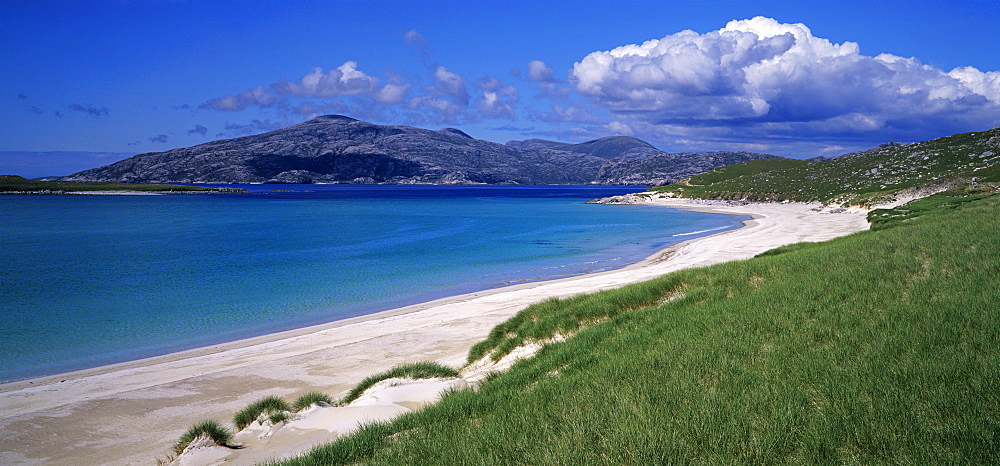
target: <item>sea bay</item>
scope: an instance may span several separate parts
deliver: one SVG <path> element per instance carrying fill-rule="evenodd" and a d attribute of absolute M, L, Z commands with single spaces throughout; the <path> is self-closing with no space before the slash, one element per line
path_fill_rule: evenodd
<path fill-rule="evenodd" d="M 248 194 L 148 196 L 6 196 L 0 199 L 0 259 L 4 264 L 0 276 L 0 382 L 119 362 L 362 315 L 441 297 L 531 281 L 547 280 L 613 269 L 635 263 L 670 244 L 736 227 L 747 217 L 693 213 L 656 207 L 587 205 L 584 200 L 642 190 L 634 187 L 524 186 L 447 186 L 259 185 L 251 189 L 284 191 Z"/>

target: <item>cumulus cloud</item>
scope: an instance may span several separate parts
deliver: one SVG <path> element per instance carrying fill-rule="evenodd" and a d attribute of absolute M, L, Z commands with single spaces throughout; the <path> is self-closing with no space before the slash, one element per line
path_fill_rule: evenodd
<path fill-rule="evenodd" d="M 454 124 L 472 119 L 468 109 L 471 98 L 466 85 L 467 81 L 464 77 L 447 69 L 443 66 L 437 66 L 432 73 L 433 84 L 422 89 L 424 94 L 408 98 L 403 104 L 403 108 L 414 112 L 406 113 L 406 118 L 410 123 L 415 124 L 429 120 L 439 124 L 450 123 Z"/>
<path fill-rule="evenodd" d="M 330 98 L 374 94 L 378 89 L 378 78 L 366 74 L 358 69 L 358 62 L 348 61 L 335 69 L 325 72 L 322 67 L 317 67 L 297 81 L 284 80 L 271 84 L 268 89 L 261 85 L 237 94 L 230 94 L 209 100 L 200 105 L 201 109 L 239 112 L 251 106 L 263 108 L 286 104 L 287 97 L 312 98 Z"/>
<path fill-rule="evenodd" d="M 465 107 L 461 106 L 450 100 L 426 95 L 412 98 L 405 103 L 404 108 L 411 110 L 427 112 L 433 116 L 432 120 L 438 124 L 458 122 L 461 117 L 466 115 Z M 410 121 L 419 122 L 423 122 L 427 120 L 426 116 L 416 117 L 412 112 L 409 116 Z"/>
<path fill-rule="evenodd" d="M 297 96 L 320 97 L 332 97 L 364 94 L 374 92 L 378 83 L 378 78 L 366 74 L 358 69 L 358 63 L 354 61 L 347 61 L 337 68 L 325 73 L 322 68 L 317 67 L 298 81 L 282 81 L 271 86 L 280 94 L 289 94 Z"/>
<path fill-rule="evenodd" d="M 411 85 L 407 83 L 402 83 L 398 84 L 394 83 L 388 83 L 376 92 L 374 96 L 376 101 L 387 104 L 399 104 L 406 100 L 407 95 L 410 91 Z"/>
<path fill-rule="evenodd" d="M 90 105 L 76 104 L 72 104 L 67 107 L 71 110 L 87 114 L 96 118 L 108 117 L 111 111 L 107 107 Z M 61 116 L 60 112 L 59 116 Z"/>
<path fill-rule="evenodd" d="M 149 141 L 155 143 L 166 143 L 168 140 L 168 135 L 164 134 L 159 134 L 161 135 L 153 136 L 148 138 Z"/>
<path fill-rule="evenodd" d="M 533 60 L 528 63 L 527 72 L 527 78 L 535 83 L 541 97 L 567 99 L 572 89 L 566 87 L 564 83 L 554 77 L 554 70 L 542 61 L 538 60 Z"/>
<path fill-rule="evenodd" d="M 537 60 L 533 60 L 528 63 L 528 68 L 527 75 L 530 80 L 534 81 L 547 82 L 552 80 L 554 74 L 554 70 L 546 65 L 543 61 Z"/>
<path fill-rule="evenodd" d="M 782 24 L 771 18 L 758 17 L 746 20 L 732 21 L 719 30 L 701 34 L 688 30 L 649 41 L 591 53 L 573 66 L 570 77 L 576 91 L 601 105 L 627 123 L 697 127 L 724 127 L 744 135 L 775 136 L 779 134 L 822 137 L 834 134 L 874 133 L 900 135 L 932 130 L 938 133 L 950 126 L 963 128 L 971 124 L 1000 125 L 1000 73 L 962 67 L 946 72 L 913 59 L 884 54 L 873 56 L 862 55 L 856 42 L 837 44 L 816 36 L 803 24 Z M 544 69 L 536 65 L 539 77 L 544 76 Z"/>
<path fill-rule="evenodd" d="M 482 92 L 481 96 L 476 100 L 476 107 L 480 114 L 487 118 L 498 118 L 515 119 L 515 113 L 512 106 L 519 100 L 519 93 L 515 87 L 503 84 L 497 77 L 487 76 L 476 83 Z"/>
<path fill-rule="evenodd" d="M 435 94 L 452 99 L 463 106 L 469 105 L 470 96 L 466 88 L 466 79 L 458 74 L 450 71 L 445 66 L 438 66 L 433 74 L 435 82 L 431 90 Z"/>
<path fill-rule="evenodd" d="M 21 93 L 18 94 L 18 99 L 21 100 L 27 100 L 28 98 L 25 94 Z"/>
<path fill-rule="evenodd" d="M 187 131 L 187 134 L 190 135 L 197 134 L 203 136 L 207 135 L 208 128 L 199 124 L 196 124 L 192 129 Z"/>

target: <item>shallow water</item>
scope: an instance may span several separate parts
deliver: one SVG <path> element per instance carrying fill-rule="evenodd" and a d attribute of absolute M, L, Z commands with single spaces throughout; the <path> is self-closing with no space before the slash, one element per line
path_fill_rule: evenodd
<path fill-rule="evenodd" d="M 639 261 L 669 244 L 736 227 L 746 217 L 694 213 L 654 207 L 585 205 L 584 200 L 642 190 L 622 187 L 318 186 L 252 186 L 293 191 L 239 195 L 110 196 L 0 196 L 0 382 L 119 362 L 346 318 L 447 296 L 517 283 L 558 278 L 618 268 Z"/>

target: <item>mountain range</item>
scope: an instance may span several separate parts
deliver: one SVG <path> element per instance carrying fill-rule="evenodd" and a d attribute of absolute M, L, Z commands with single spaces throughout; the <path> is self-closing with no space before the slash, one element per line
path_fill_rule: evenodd
<path fill-rule="evenodd" d="M 637 138 L 616 136 L 575 144 L 535 139 L 500 144 L 473 138 L 459 129 L 447 128 L 437 131 L 406 126 L 378 125 L 339 115 L 326 115 L 268 133 L 210 142 L 190 147 L 136 155 L 118 162 L 58 178 L 62 181 L 102 181 L 156 183 L 341 183 L 432 184 L 564 184 L 657 185 L 667 184 L 722 166 L 775 156 L 751 152 L 727 151 L 696 153 L 666 153 Z"/>

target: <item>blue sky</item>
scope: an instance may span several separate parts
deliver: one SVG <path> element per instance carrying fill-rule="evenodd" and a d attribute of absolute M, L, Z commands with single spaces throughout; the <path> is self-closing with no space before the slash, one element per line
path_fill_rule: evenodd
<path fill-rule="evenodd" d="M 995 0 L 886 2 L 650 1 L 623 2 L 341 1 L 7 1 L 0 2 L 0 89 L 0 172 L 35 176 L 65 174 L 130 154 L 163 150 L 276 129 L 322 114 L 338 113 L 381 124 L 404 124 L 427 128 L 458 127 L 475 137 L 500 142 L 531 138 L 578 141 L 619 134 L 639 137 L 668 152 L 743 149 L 801 158 L 842 153 L 890 141 L 912 141 L 1000 126 L 1000 4 Z"/>

